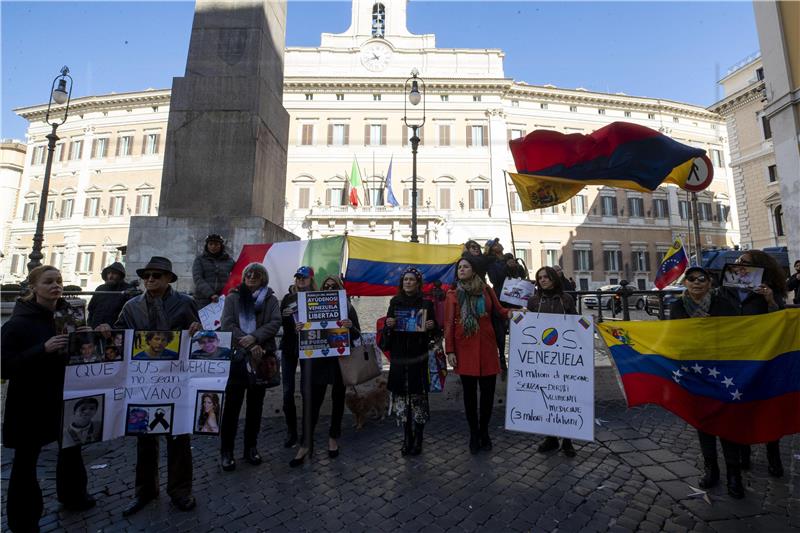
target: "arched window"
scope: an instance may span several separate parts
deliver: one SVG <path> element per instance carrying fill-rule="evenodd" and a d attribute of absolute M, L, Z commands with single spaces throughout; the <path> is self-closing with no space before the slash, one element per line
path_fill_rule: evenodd
<path fill-rule="evenodd" d="M 774 212 L 774 216 L 775 228 L 776 236 L 780 237 L 785 235 L 784 231 L 783 222 L 782 205 L 779 205 L 774 208 L 773 214 Z"/>
<path fill-rule="evenodd" d="M 385 35 L 385 6 L 381 3 L 377 3 L 373 5 L 372 16 L 372 36 L 383 38 Z"/>

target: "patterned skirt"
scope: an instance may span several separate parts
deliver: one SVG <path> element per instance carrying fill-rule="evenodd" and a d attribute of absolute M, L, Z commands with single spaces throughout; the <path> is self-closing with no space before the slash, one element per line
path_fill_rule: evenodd
<path fill-rule="evenodd" d="M 395 394 L 393 393 L 390 400 L 389 413 L 397 417 L 397 421 L 399 425 L 405 424 L 410 412 L 411 419 L 414 423 L 425 424 L 430 418 L 430 412 L 427 393 L 417 394 Z"/>

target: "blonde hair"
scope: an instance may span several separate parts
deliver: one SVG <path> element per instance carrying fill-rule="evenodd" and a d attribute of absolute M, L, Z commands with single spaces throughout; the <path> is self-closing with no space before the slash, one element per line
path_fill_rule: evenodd
<path fill-rule="evenodd" d="M 59 269 L 51 265 L 41 265 L 31 270 L 26 281 L 29 287 L 29 292 L 22 297 L 23 300 L 30 301 L 35 300 L 35 294 L 32 288 L 41 278 L 46 272 L 53 271 L 60 273 Z"/>

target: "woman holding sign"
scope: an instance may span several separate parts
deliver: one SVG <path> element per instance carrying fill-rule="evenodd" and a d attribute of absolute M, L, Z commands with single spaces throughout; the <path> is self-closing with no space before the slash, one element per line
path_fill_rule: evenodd
<path fill-rule="evenodd" d="M 332 385 L 331 400 L 331 423 L 329 431 L 328 454 L 330 458 L 336 458 L 339 454 L 338 440 L 341 435 L 341 424 L 344 411 L 345 390 L 338 357 L 324 357 L 318 358 L 304 359 L 301 363 L 303 370 L 301 374 L 301 385 L 303 389 L 303 441 L 294 459 L 289 462 L 291 467 L 300 466 L 313 451 L 314 432 L 325 397 L 328 385 Z M 355 310 L 348 300 L 348 319 L 339 321 L 339 327 L 348 328 L 351 347 L 354 340 L 360 337 L 359 321 Z M 337 291 L 345 289 L 338 277 L 329 276 L 322 282 L 321 291 Z M 298 323 L 295 330 L 299 332 L 303 327 L 303 323 Z"/>
<path fill-rule="evenodd" d="M 423 276 L 417 268 L 407 267 L 401 277 L 397 294 L 391 300 L 387 311 L 384 331 L 391 356 L 391 362 L 388 380 L 388 389 L 392 393 L 390 411 L 395 413 L 404 426 L 404 440 L 401 449 L 401 455 L 416 455 L 421 454 L 424 425 L 429 419 L 428 390 L 429 371 L 428 364 L 428 344 L 438 330 L 433 303 L 429 300 L 423 299 Z"/>
<path fill-rule="evenodd" d="M 535 275 L 536 292 L 528 299 L 527 310 L 539 313 L 564 314 L 578 315 L 574 300 L 571 295 L 565 293 L 561 277 L 554 268 L 546 266 L 539 269 Z M 538 447 L 537 452 L 545 453 L 559 448 L 558 437 L 548 436 Z M 577 454 L 570 439 L 562 438 L 561 449 L 565 456 L 573 457 Z"/>
<path fill-rule="evenodd" d="M 2 327 L 2 378 L 9 380 L 3 424 L 3 446 L 15 450 L 6 499 L 8 526 L 11 531 L 37 531 L 43 508 L 42 494 L 38 481 L 36 467 L 41 448 L 47 444 L 58 440 L 62 433 L 63 392 L 69 335 L 56 330 L 56 317 L 71 314 L 70 305 L 62 298 L 63 286 L 61 273 L 55 267 L 43 265 L 33 269 L 27 278 L 32 292 L 16 301 L 12 316 Z M 56 490 L 58 498 L 68 509 L 78 511 L 90 509 L 96 502 L 87 492 L 87 476 L 79 446 L 59 449 L 56 471 Z M 78 331 L 89 330 L 82 326 Z"/>
<path fill-rule="evenodd" d="M 496 377 L 500 372 L 497 341 L 492 323 L 493 314 L 511 317 L 511 311 L 500 304 L 495 294 L 477 274 L 474 259 L 463 256 L 456 264 L 455 288 L 448 291 L 445 302 L 445 349 L 448 360 L 460 377 L 463 386 L 465 411 L 470 430 L 469 450 L 474 454 L 482 450 L 491 450 L 492 446 L 488 431 L 493 406 Z M 478 407 L 478 386 L 481 390 L 480 411 Z"/>

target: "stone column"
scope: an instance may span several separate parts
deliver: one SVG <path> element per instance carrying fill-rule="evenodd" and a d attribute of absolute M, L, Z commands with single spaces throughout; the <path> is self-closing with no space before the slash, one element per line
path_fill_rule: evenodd
<path fill-rule="evenodd" d="M 178 289 L 191 291 L 191 265 L 208 233 L 220 233 L 228 242 L 229 252 L 237 256 L 243 244 L 289 240 L 298 238 L 279 226 L 283 225 L 289 116 L 282 104 L 286 7 L 286 0 L 197 0 L 185 75 L 174 79 L 169 113 L 158 217 L 131 217 L 127 262 L 131 271 L 145 263 L 153 254 L 170 257 L 179 276 Z"/>

